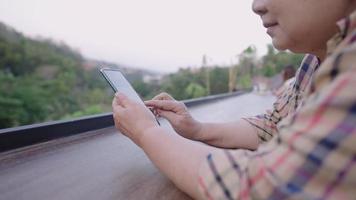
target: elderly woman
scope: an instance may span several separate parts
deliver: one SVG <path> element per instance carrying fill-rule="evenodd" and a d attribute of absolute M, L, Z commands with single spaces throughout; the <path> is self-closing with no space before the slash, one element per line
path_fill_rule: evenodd
<path fill-rule="evenodd" d="M 296 75 L 296 79 L 277 100 L 270 112 L 254 117 L 244 118 L 232 123 L 202 123 L 192 118 L 183 103 L 176 101 L 167 94 L 161 94 L 145 104 L 156 109 L 159 115 L 169 120 L 176 133 L 168 133 L 169 131 L 158 126 L 152 113 L 145 107 L 134 102 L 121 94 L 117 94 L 112 102 L 116 127 L 140 147 L 157 167 L 183 191 L 197 199 L 355 199 L 356 193 L 356 31 L 356 0 L 253 0 L 253 11 L 260 16 L 273 42 L 274 48 L 307 54 Z M 203 143 L 191 142 L 180 136 L 193 140 Z"/>

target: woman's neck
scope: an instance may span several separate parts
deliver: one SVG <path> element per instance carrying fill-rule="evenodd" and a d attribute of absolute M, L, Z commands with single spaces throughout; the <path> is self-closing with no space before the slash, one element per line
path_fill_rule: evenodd
<path fill-rule="evenodd" d="M 318 57 L 321 62 L 322 62 L 326 59 L 327 55 L 327 46 L 326 44 L 323 48 L 317 49 L 312 51 L 312 54 Z M 352 0 L 350 4 L 345 12 L 345 16 L 343 17 L 348 17 L 350 15 L 354 12 L 355 12 L 356 8 L 356 0 Z M 340 30 L 339 29 L 338 27 L 335 27 L 335 33 Z"/>

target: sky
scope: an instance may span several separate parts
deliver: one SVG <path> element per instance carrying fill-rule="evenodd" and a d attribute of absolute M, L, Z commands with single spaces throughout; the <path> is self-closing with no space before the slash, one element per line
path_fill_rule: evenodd
<path fill-rule="evenodd" d="M 258 16 L 253 13 L 251 9 L 252 0 L 0 0 L 0 20 L 28 36 L 51 38 L 57 41 L 63 41 L 72 47 L 80 51 L 85 57 L 113 62 L 127 66 L 136 67 L 165 72 L 174 72 L 180 67 L 196 67 L 201 66 L 203 54 L 207 56 L 208 65 L 227 65 L 237 62 L 237 55 L 250 45 L 255 45 L 260 56 L 266 52 L 266 45 L 271 42 Z"/>

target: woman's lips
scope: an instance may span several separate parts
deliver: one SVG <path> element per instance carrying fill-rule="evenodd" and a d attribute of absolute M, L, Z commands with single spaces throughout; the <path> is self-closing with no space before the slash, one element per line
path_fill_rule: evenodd
<path fill-rule="evenodd" d="M 272 27 L 278 25 L 278 23 L 274 22 L 270 23 L 263 23 L 263 26 L 266 28 Z"/>
<path fill-rule="evenodd" d="M 271 36 L 273 36 L 273 29 L 279 24 L 277 23 L 263 23 L 263 25 L 266 29 L 267 27 L 267 34 Z"/>

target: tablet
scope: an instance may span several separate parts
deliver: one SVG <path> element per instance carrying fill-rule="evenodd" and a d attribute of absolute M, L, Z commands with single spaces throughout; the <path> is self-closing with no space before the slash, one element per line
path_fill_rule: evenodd
<path fill-rule="evenodd" d="M 130 99 L 138 103 L 145 105 L 143 101 L 138 94 L 131 85 L 120 70 L 111 68 L 104 68 L 100 69 L 100 71 L 103 76 L 107 81 L 115 92 L 119 92 L 124 94 Z M 160 123 L 156 117 L 155 116 L 158 125 L 160 125 Z"/>
<path fill-rule="evenodd" d="M 129 98 L 141 104 L 145 104 L 144 103 L 140 97 L 128 81 L 124 76 L 121 71 L 117 69 L 107 68 L 104 68 L 100 69 L 100 71 L 101 73 L 110 85 L 115 92 L 119 92 L 124 94 Z"/>

